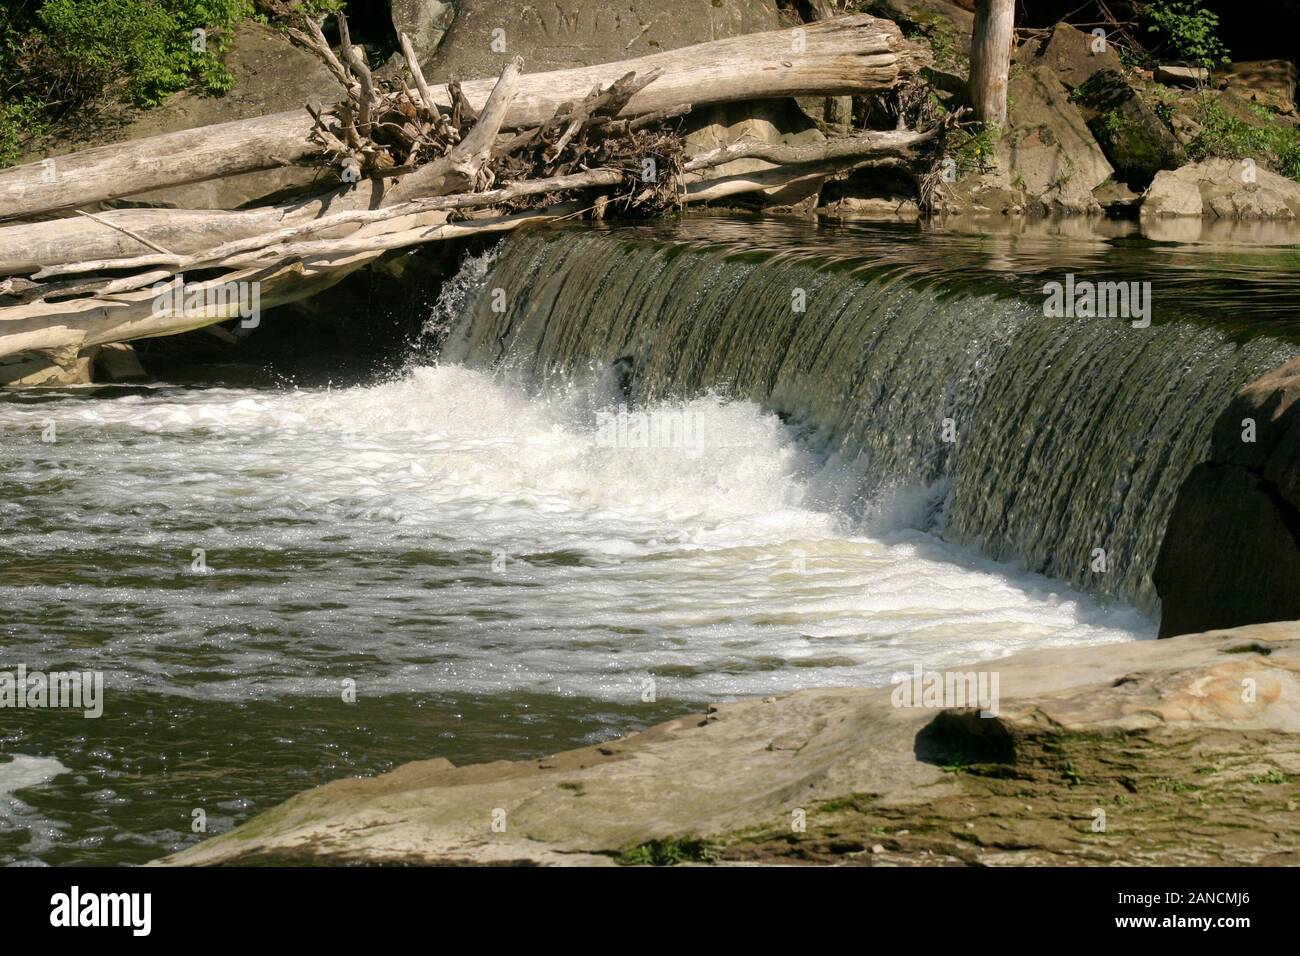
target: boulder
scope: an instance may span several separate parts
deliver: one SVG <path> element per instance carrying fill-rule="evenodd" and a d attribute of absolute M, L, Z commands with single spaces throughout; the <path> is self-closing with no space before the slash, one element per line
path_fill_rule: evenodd
<path fill-rule="evenodd" d="M 185 91 L 176 93 L 155 109 L 142 110 L 125 107 L 115 108 L 112 115 L 100 117 L 93 130 L 62 128 L 55 131 L 57 141 L 41 143 L 30 152 L 28 160 L 66 153 L 101 145 L 299 108 L 308 102 L 331 104 L 341 99 L 341 88 L 318 58 L 294 46 L 282 33 L 250 19 L 239 24 L 225 61 L 234 78 L 233 88 L 222 97 Z M 289 167 L 153 191 L 132 197 L 132 203 L 193 208 L 233 208 L 310 186 L 317 172 L 313 169 Z"/>
<path fill-rule="evenodd" d="M 452 23 L 456 12 L 455 5 L 449 0 L 390 0 L 390 14 L 395 33 L 404 33 L 410 38 L 417 57 L 423 64 L 433 56 Z"/>
<path fill-rule="evenodd" d="M 1091 191 L 1108 179 L 1114 171 L 1081 115 L 1060 82 L 1047 66 L 1038 66 L 1015 74 L 1009 82 L 1009 129 L 1001 144 L 1001 152 L 1009 159 L 1012 184 L 1023 189 L 1030 199 L 1050 209 L 1074 212 L 1092 212 L 1100 209 Z"/>
<path fill-rule="evenodd" d="M 93 362 L 93 374 L 95 382 L 110 382 L 114 383 L 140 381 L 148 377 L 132 344 L 127 342 L 115 342 L 99 346 Z"/>
<path fill-rule="evenodd" d="M 339 780 L 306 792 L 240 826 L 158 862 L 164 865 L 261 864 L 487 864 L 597 865 L 656 862 L 655 847 L 673 846 L 675 858 L 722 862 L 1018 865 L 1293 864 L 1300 862 L 1300 808 L 1292 797 L 1300 763 L 1300 623 L 1214 631 L 1163 644 L 1143 641 L 1038 650 L 955 670 L 997 686 L 991 706 L 915 699 L 909 686 L 817 688 L 777 697 L 720 703 L 623 738 L 538 759 L 458 766 L 436 756 L 375 777 Z M 1111 833 L 1093 827 L 1099 806 L 1114 816 Z M 494 828 L 491 807 L 505 811 L 505 826 Z M 792 813 L 807 823 L 792 831 Z"/>
<path fill-rule="evenodd" d="M 831 219 L 914 220 L 920 217 L 919 205 L 915 198 L 900 194 L 885 196 L 870 196 L 866 197 L 846 196 L 837 198 L 817 208 L 818 215 Z"/>
<path fill-rule="evenodd" d="M 1157 82 L 1170 86 L 1185 87 L 1195 87 L 1209 82 L 1210 74 L 1208 70 L 1202 67 L 1194 67 L 1178 65 L 1170 65 L 1160 64 L 1153 70 L 1153 79 Z"/>
<path fill-rule="evenodd" d="M 969 54 L 974 15 L 970 11 L 946 0 L 867 0 L 859 5 L 862 11 L 896 22 L 908 38 L 924 37 L 934 53 L 934 64 L 926 71 L 944 79 L 959 78 L 964 82 L 969 73 Z"/>
<path fill-rule="evenodd" d="M 1168 523 L 1153 578 L 1162 601 L 1161 637 L 1257 622 L 1300 619 L 1300 402 L 1300 359 L 1296 359 L 1241 389 L 1215 424 L 1210 460 L 1197 466 L 1184 480 Z"/>
<path fill-rule="evenodd" d="M 1104 210 L 1110 215 L 1130 215 L 1136 213 L 1140 204 L 1141 196 L 1123 183 L 1110 179 L 1092 191 L 1094 197 Z"/>
<path fill-rule="evenodd" d="M 1005 169 L 996 169 L 990 172 L 959 175 L 953 183 L 938 183 L 934 199 L 935 212 L 946 216 L 968 216 L 979 218 L 997 215 L 1019 216 L 1025 213 L 1030 201 L 1024 189 L 1012 183 L 1010 175 Z"/>
<path fill-rule="evenodd" d="M 865 0 L 859 5 L 864 12 L 892 20 L 905 28 L 913 28 L 924 31 L 950 29 L 969 38 L 973 30 L 974 13 L 970 10 L 948 0 Z"/>
<path fill-rule="evenodd" d="M 547 3 L 502 4 L 493 0 L 459 0 L 451 26 L 433 55 L 420 63 L 430 83 L 497 76 L 512 56 L 522 55 L 528 73 L 570 68 L 628 59 L 709 41 L 779 28 L 782 24 L 774 0 L 553 0 Z"/>
<path fill-rule="evenodd" d="M 47 356 L 31 353 L 19 353 L 0 358 L 0 387 L 26 387 L 80 385 L 92 383 L 92 365 L 93 355 L 87 353 L 77 356 L 64 364 L 56 363 Z"/>
<path fill-rule="evenodd" d="M 1296 110 L 1295 95 L 1297 84 L 1297 67 L 1293 61 L 1280 60 L 1235 61 L 1218 73 L 1218 78 L 1233 92 L 1250 101 L 1283 114 L 1294 114 Z"/>
<path fill-rule="evenodd" d="M 1202 216 L 1229 219 L 1294 219 L 1300 216 L 1300 184 L 1254 165 L 1248 161 L 1217 158 L 1158 173 L 1146 192 L 1141 209 L 1142 218 L 1170 216 Z"/>
<path fill-rule="evenodd" d="M 1090 130 L 1113 167 L 1117 179 L 1136 189 L 1145 189 L 1159 171 L 1175 169 L 1187 162 L 1188 157 L 1181 143 L 1117 70 L 1107 69 L 1096 72 L 1079 87 L 1076 98 L 1081 105 Z"/>
<path fill-rule="evenodd" d="M 1053 72 L 1063 85 L 1071 89 L 1081 86 L 1097 73 L 1106 70 L 1121 72 L 1123 68 L 1111 44 L 1098 45 L 1096 38 L 1066 23 L 1057 23 L 1052 31 L 1047 42 L 1035 56 L 1024 65 L 1031 67 L 1043 65 Z"/>
<path fill-rule="evenodd" d="M 62 362 L 56 362 L 49 356 L 33 353 L 21 353 L 0 359 L 0 387 L 22 387 L 84 385 L 93 383 L 142 381 L 148 377 L 137 356 L 134 347 L 128 343 L 113 343 L 100 346 L 92 346 Z"/>

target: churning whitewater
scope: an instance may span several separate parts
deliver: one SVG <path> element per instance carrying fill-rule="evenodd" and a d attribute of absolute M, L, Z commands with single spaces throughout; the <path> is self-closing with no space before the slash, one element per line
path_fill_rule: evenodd
<path fill-rule="evenodd" d="M 914 660 L 957 663 L 1053 644 L 1117 641 L 1150 635 L 1151 625 L 1130 608 L 1104 609 L 1056 582 L 994 564 L 883 515 L 856 529 L 838 506 L 852 488 L 852 477 L 810 460 L 776 417 L 747 402 L 708 398 L 631 410 L 595 400 L 591 390 L 572 388 L 530 397 L 480 371 L 446 366 L 417 368 L 388 384 L 339 390 L 287 392 L 161 392 L 87 404 L 64 420 L 58 444 L 41 445 L 42 406 L 12 408 L 11 433 L 31 435 L 33 455 L 7 475 L 6 509 L 30 513 L 60 459 L 79 458 L 86 467 L 61 471 L 60 513 L 82 515 L 79 521 L 12 522 L 6 546 L 41 563 L 62 559 L 70 570 L 64 583 L 15 582 L 0 595 L 18 625 L 18 653 L 31 662 L 57 661 L 76 635 L 106 634 L 80 648 L 79 667 L 109 671 L 109 687 L 228 699 L 337 693 L 339 678 L 354 678 L 365 693 L 529 691 L 615 700 L 639 694 L 643 677 L 654 676 L 659 697 L 689 699 L 773 693 L 813 685 L 883 683 Z M 55 606 L 58 620 L 23 626 Z M 95 554 L 107 550 L 114 555 L 114 573 Z"/>

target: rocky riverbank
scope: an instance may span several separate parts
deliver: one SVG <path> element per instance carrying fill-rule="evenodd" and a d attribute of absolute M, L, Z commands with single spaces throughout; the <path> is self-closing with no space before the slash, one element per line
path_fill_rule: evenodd
<path fill-rule="evenodd" d="M 1036 651 L 970 667 L 998 696 L 989 718 L 969 707 L 908 706 L 900 687 L 807 690 L 781 697 L 722 704 L 616 741 L 536 760 L 456 767 L 443 758 L 409 764 L 376 778 L 342 780 L 311 790 L 229 832 L 160 862 L 179 865 L 287 863 L 604 865 L 618 863 L 835 863 L 869 865 L 1297 864 L 1300 852 L 1300 623 L 1276 623 L 1155 641 Z"/>

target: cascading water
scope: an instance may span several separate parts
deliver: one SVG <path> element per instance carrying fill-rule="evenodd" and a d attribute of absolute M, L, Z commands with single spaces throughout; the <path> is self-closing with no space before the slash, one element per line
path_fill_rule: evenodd
<path fill-rule="evenodd" d="M 348 388 L 190 388 L 168 385 L 0 394 L 0 628 L 6 667 L 103 673 L 104 715 L 6 709 L 0 748 L 0 863 L 141 863 L 200 839 L 189 827 L 194 807 L 206 807 L 211 836 L 313 784 L 441 755 L 457 763 L 539 756 L 612 738 L 716 700 L 833 685 L 880 685 L 919 662 L 938 670 L 1044 647 L 1154 638 L 1154 624 L 1126 603 L 1105 606 L 1059 581 L 981 556 L 969 543 L 1104 592 L 1150 601 L 1146 569 L 1177 481 L 1202 450 L 1209 421 L 1236 385 L 1291 353 L 1279 327 L 1240 335 L 1221 320 L 1136 330 L 1116 321 L 1053 321 L 988 273 L 1026 263 L 1025 248 L 988 250 L 960 235 L 886 234 L 749 222 L 686 220 L 657 233 L 640 228 L 522 234 L 467 262 L 433 308 L 426 348 L 394 379 Z M 1202 255 L 1185 267 L 1168 251 L 1160 290 L 1194 277 L 1195 294 L 1259 320 L 1300 313 L 1294 256 L 1252 252 L 1215 286 Z M 1112 551 L 1111 571 L 1095 577 L 1079 570 L 1098 545 Z M 338 321 L 364 323 L 374 316 L 340 307 Z M 837 237 L 849 246 L 845 257 L 824 254 Z"/>
<path fill-rule="evenodd" d="M 1140 329 L 1121 319 L 1044 318 L 1043 297 L 937 286 L 931 278 L 793 257 L 667 244 L 597 233 L 549 232 L 510 238 L 468 316 L 444 342 L 443 361 L 500 366 L 534 384 L 566 380 L 603 368 L 614 369 L 627 401 L 649 403 L 711 392 L 752 401 L 775 412 L 821 456 L 840 460 L 858 476 L 857 511 L 878 510 L 907 490 L 930 489 L 929 507 L 911 508 L 911 520 L 960 544 L 976 544 L 997 560 L 1019 559 L 1024 567 L 1151 612 L 1159 602 L 1150 576 L 1167 518 L 1183 476 L 1206 454 L 1213 419 L 1238 387 L 1289 357 L 1294 347 L 1269 335 L 1238 340 L 1221 328 L 1172 320 Z"/>

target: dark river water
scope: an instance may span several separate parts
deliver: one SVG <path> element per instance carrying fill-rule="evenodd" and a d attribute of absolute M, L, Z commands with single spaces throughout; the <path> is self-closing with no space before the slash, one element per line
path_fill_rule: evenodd
<path fill-rule="evenodd" d="M 1202 450 L 1209 422 L 1235 388 L 1295 353 L 1300 324 L 1300 245 L 1190 245 L 1127 235 L 984 234 L 910 226 L 837 226 L 713 218 L 650 226 L 522 234 L 471 260 L 429 315 L 431 336 L 448 344 L 441 362 L 424 346 L 393 379 L 342 389 L 113 388 L 0 393 L 0 670 L 97 672 L 104 681 L 102 717 L 67 709 L 0 708 L 0 861 L 9 864 L 139 864 L 180 848 L 232 827 L 309 786 L 439 755 L 458 763 L 541 755 L 617 736 L 720 699 L 839 684 L 881 684 L 919 659 L 934 669 L 1036 647 L 1151 639 L 1156 627 L 1146 569 L 1166 499 Z M 1052 323 L 1042 318 L 1042 285 L 1066 275 L 1152 283 L 1152 338 L 1114 318 Z M 1132 559 L 1104 584 L 1068 564 L 1093 538 L 1072 532 L 1090 521 L 1110 530 Z M 760 368 L 747 357 L 772 352 L 770 306 L 806 284 L 815 304 L 782 343 L 786 365 Z M 962 412 L 969 410 L 966 449 L 903 439 Z M 1128 437 L 1102 464 L 1081 453 L 1104 434 Z M 626 355 L 638 382 L 612 385 L 609 362 Z M 677 439 L 628 440 L 628 417 Z M 1114 504 L 1084 491 L 1108 482 L 1125 486 Z M 1147 390 L 1108 405 L 1101 397 L 1136 381 Z M 1066 490 L 1041 475 L 1101 475 Z M 687 324 L 710 329 L 707 343 L 682 339 Z M 1033 381 L 1042 402 L 1019 398 L 1015 384 Z M 1076 370 L 1079 381 L 1044 378 L 1047 369 Z M 1030 442 L 1016 415 L 1053 441 Z M 492 290 L 506 289 L 510 310 L 492 308 Z"/>

